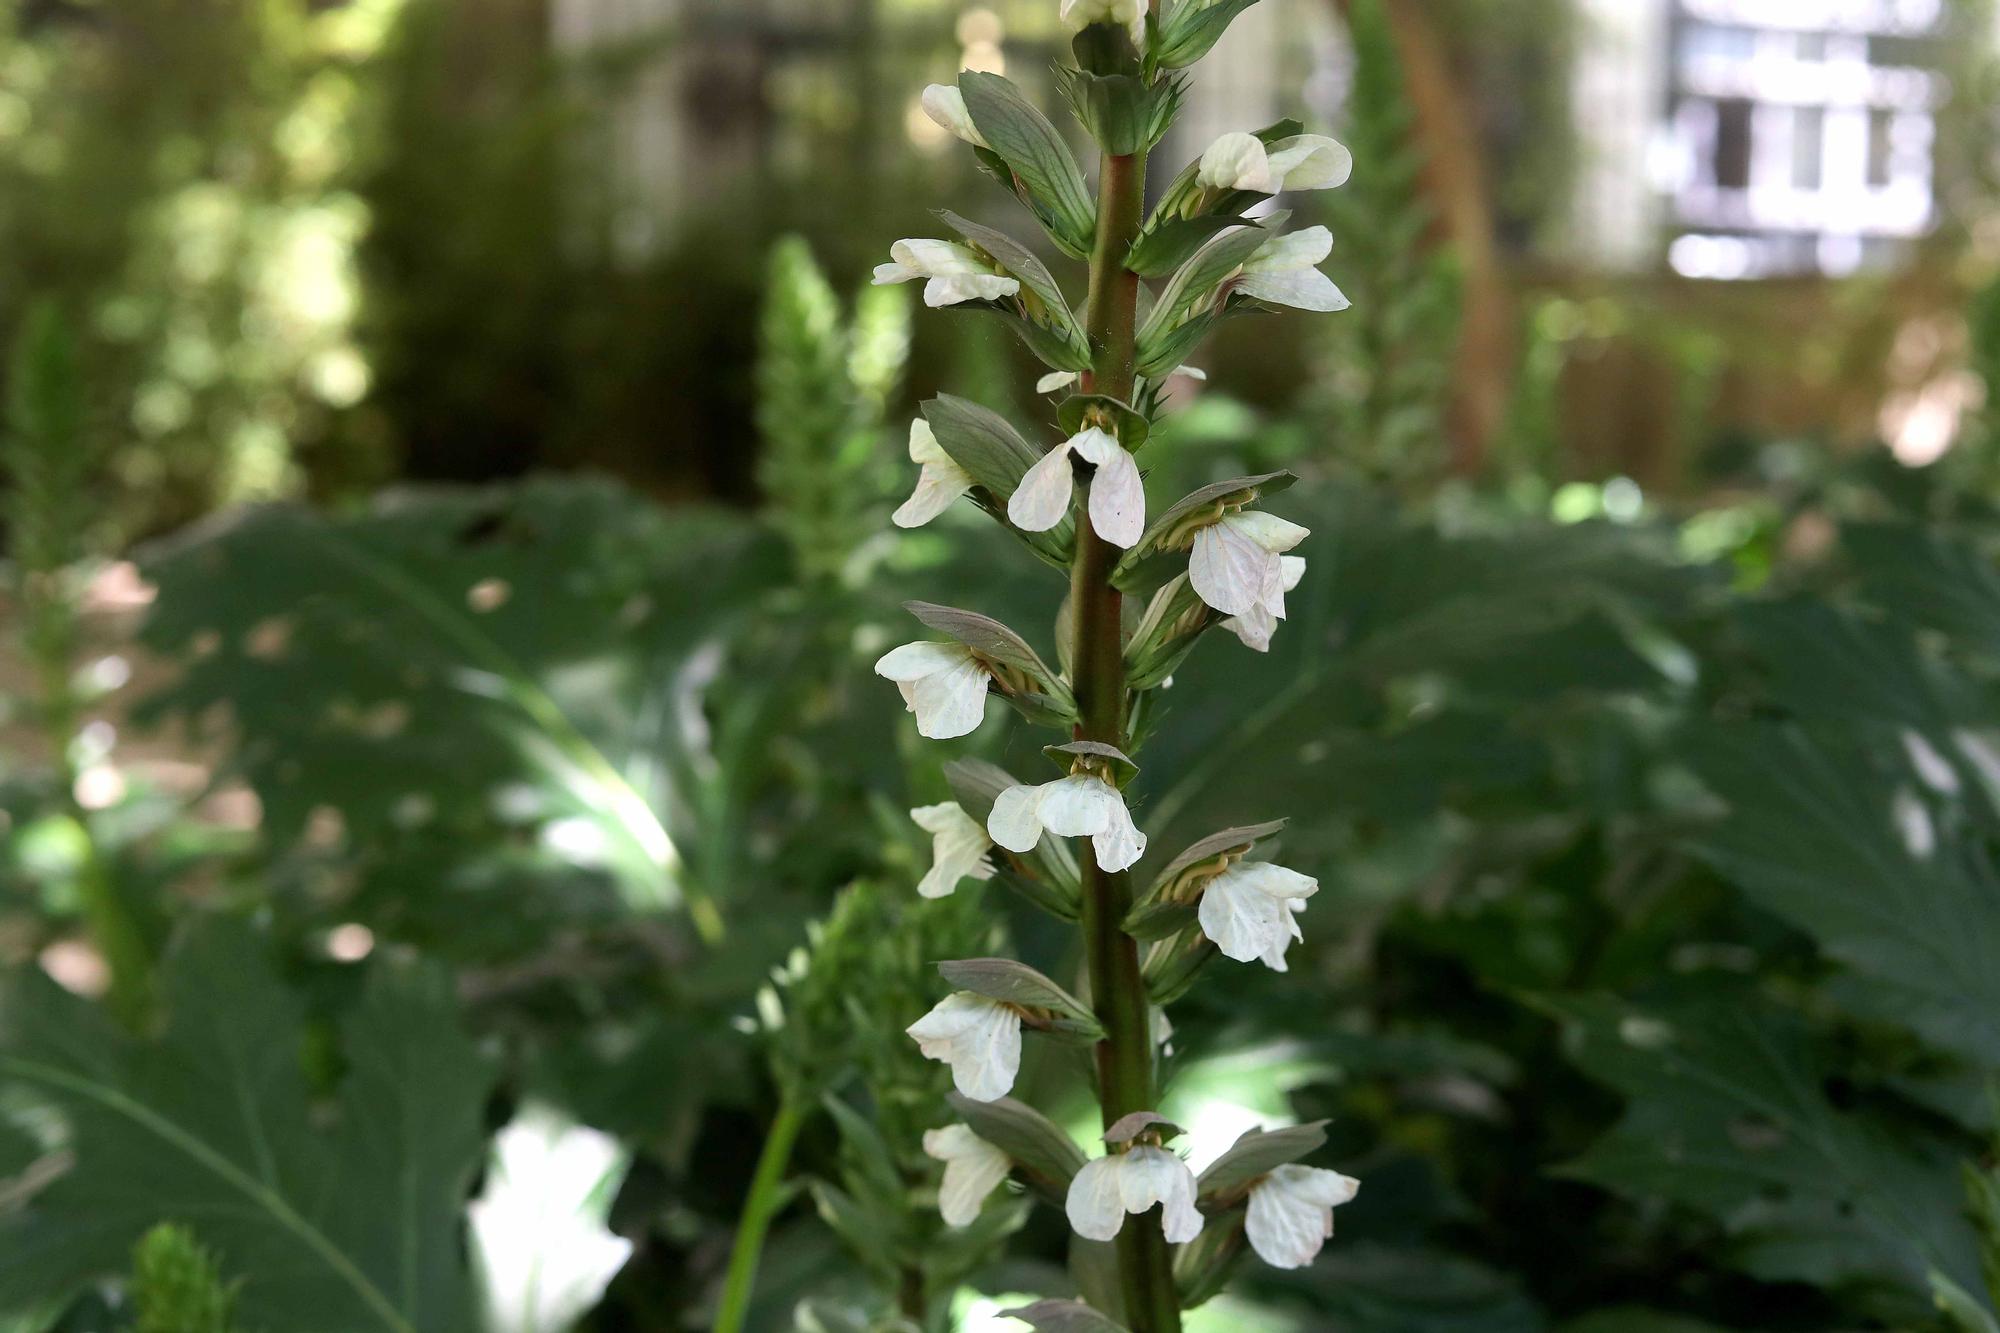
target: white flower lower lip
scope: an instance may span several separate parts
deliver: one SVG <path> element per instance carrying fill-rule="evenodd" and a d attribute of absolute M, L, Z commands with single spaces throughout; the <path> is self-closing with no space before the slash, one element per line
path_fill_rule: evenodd
<path fill-rule="evenodd" d="M 1171 1244 L 1193 1240 L 1201 1231 L 1205 1222 L 1195 1205 L 1195 1179 L 1182 1159 L 1161 1147 L 1141 1144 L 1127 1151 L 1088 1161 L 1071 1181 L 1064 1208 L 1074 1231 L 1086 1239 L 1106 1242 L 1118 1236 L 1127 1214 L 1140 1214 L 1160 1204 L 1165 1237 Z"/>
<path fill-rule="evenodd" d="M 956 1089 L 965 1096 L 980 1101 L 994 1101 L 1010 1092 L 1018 1070 L 1021 1047 L 1021 1012 L 1010 1005 L 968 992 L 955 992 L 906 1029 L 925 1057 L 950 1064 Z"/>
<path fill-rule="evenodd" d="M 956 1124 L 925 1132 L 922 1143 L 925 1154 L 946 1164 L 939 1196 L 940 1214 L 952 1228 L 964 1228 L 976 1220 L 986 1197 L 1006 1178 L 1013 1164 L 1004 1152 L 976 1135 L 967 1125 Z"/>
<path fill-rule="evenodd" d="M 911 496 L 892 514 L 892 520 L 898 527 L 911 528 L 921 526 L 941 514 L 976 484 L 973 478 L 946 453 L 927 422 L 919 416 L 911 422 L 908 448 L 909 458 L 920 466 L 919 480 Z"/>
<path fill-rule="evenodd" d="M 875 672 L 897 684 L 908 710 L 916 716 L 920 735 L 933 739 L 949 739 L 967 735 L 980 725 L 992 672 L 972 651 L 961 644 L 917 642 L 892 650 L 877 661 Z"/>
<path fill-rule="evenodd" d="M 1318 889 L 1317 880 L 1288 869 L 1265 862 L 1245 862 L 1229 867 L 1207 883 L 1196 912 L 1203 932 L 1226 957 L 1243 962 L 1261 960 L 1274 971 L 1286 971 L 1286 952 L 1292 940 L 1303 938 L 1295 918 Z"/>
<path fill-rule="evenodd" d="M 1093 529 L 1105 540 L 1124 549 L 1133 546 L 1144 532 L 1145 504 L 1143 481 L 1134 458 L 1113 436 L 1098 428 L 1088 428 L 1046 453 L 1024 476 L 1007 505 L 1008 520 L 1023 531 L 1038 532 L 1052 529 L 1070 514 L 1074 483 L 1072 454 L 1096 468 L 1090 487 L 1089 514 Z"/>
<path fill-rule="evenodd" d="M 953 801 L 911 809 L 911 817 L 918 826 L 933 835 L 933 865 L 917 886 L 919 894 L 927 898 L 942 898 L 950 895 L 963 878 L 985 881 L 995 873 L 987 861 L 987 853 L 992 845 L 985 829 Z"/>
<path fill-rule="evenodd" d="M 1310 534 L 1308 529 L 1254 510 L 1227 514 L 1196 532 L 1189 564 L 1190 583 L 1204 603 L 1227 616 L 1244 616 L 1260 608 L 1269 612 L 1273 620 L 1284 618 L 1284 591 L 1298 581 L 1294 576 L 1288 585 L 1288 570 L 1281 557 Z M 1293 571 L 1303 573 L 1302 563 Z"/>
<path fill-rule="evenodd" d="M 904 239 L 891 246 L 891 262 L 875 267 L 873 278 L 875 285 L 888 285 L 922 279 L 926 280 L 925 305 L 935 308 L 968 302 L 998 300 L 1019 294 L 1020 281 L 1001 272 L 968 246 L 932 239 Z"/>
<path fill-rule="evenodd" d="M 1102 779 L 1085 773 L 1037 786 L 1015 786 L 1000 793 L 986 826 L 994 842 L 1010 851 L 1025 853 L 1034 850 L 1045 831 L 1063 837 L 1091 837 L 1098 866 L 1109 873 L 1127 869 L 1143 856 L 1147 840 L 1135 827 L 1120 792 Z"/>
<path fill-rule="evenodd" d="M 1360 1182 L 1333 1171 L 1291 1164 L 1277 1167 L 1251 1188 L 1245 1226 L 1253 1250 L 1270 1266 L 1291 1270 L 1310 1264 L 1333 1232 L 1333 1209 L 1355 1198 Z"/>
<path fill-rule="evenodd" d="M 1233 282 L 1233 291 L 1267 303 L 1314 312 L 1331 312 L 1346 309 L 1350 302 L 1316 266 L 1331 254 L 1332 234 L 1321 225 L 1275 238 L 1263 246 L 1246 262 Z"/>

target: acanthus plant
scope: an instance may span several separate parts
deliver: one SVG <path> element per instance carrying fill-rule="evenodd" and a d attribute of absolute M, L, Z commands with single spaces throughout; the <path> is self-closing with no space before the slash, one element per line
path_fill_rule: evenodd
<path fill-rule="evenodd" d="M 946 766 L 957 801 L 911 812 L 938 849 L 926 896 L 991 877 L 1080 929 L 1089 1001 L 1018 961 L 988 957 L 940 964 L 952 991 L 907 1029 L 924 1055 L 949 1064 L 958 1092 L 926 1147 L 944 1166 L 941 1199 L 947 1222 L 964 1226 L 1008 1173 L 1062 1208 L 1079 1238 L 1116 1242 L 1117 1282 L 1087 1293 L 1100 1309 L 1047 1301 L 1018 1315 L 1036 1327 L 1123 1327 L 1138 1333 L 1178 1331 L 1182 1312 L 1220 1290 L 1246 1247 L 1277 1268 L 1309 1264 L 1332 1230 L 1332 1210 L 1354 1196 L 1357 1181 L 1299 1162 L 1325 1142 L 1320 1125 L 1252 1132 L 1197 1178 L 1171 1145 L 1181 1132 L 1158 1114 L 1162 1012 L 1216 955 L 1281 970 L 1316 881 L 1253 855 L 1283 822 L 1226 830 L 1185 849 L 1136 893 L 1130 874 L 1148 845 L 1126 798 L 1152 697 L 1210 627 L 1226 626 L 1251 650 L 1267 650 L 1306 562 L 1291 553 L 1310 534 L 1262 507 L 1294 479 L 1283 472 L 1208 485 L 1149 519 L 1140 459 L 1173 375 L 1220 321 L 1277 307 L 1336 312 L 1348 303 L 1318 267 L 1333 243 L 1324 227 L 1284 233 L 1285 213 L 1248 216 L 1281 191 L 1338 187 L 1352 169 L 1348 150 L 1291 122 L 1219 139 L 1145 207 L 1146 160 L 1177 117 L 1187 75 L 1249 1 L 1061 0 L 1077 64 L 1057 71 L 1068 103 L 1102 153 L 1094 197 L 1058 129 L 1004 77 L 973 71 L 923 94 L 923 109 L 1034 215 L 1057 250 L 1089 263 L 1088 299 L 1081 319 L 1035 251 L 1002 232 L 941 212 L 957 238 L 898 241 L 877 282 L 923 281 L 926 304 L 990 311 L 1009 321 L 1049 370 L 1036 389 L 1055 396 L 1060 435 L 1039 445 L 993 412 L 948 395 L 927 402 L 909 437 L 920 478 L 895 521 L 915 527 L 968 498 L 1070 579 L 1056 631 L 1058 670 L 1014 631 L 979 613 L 917 602 L 908 609 L 945 640 L 909 643 L 883 655 L 876 670 L 898 685 L 923 737 L 948 740 L 977 729 L 990 694 L 1064 737 L 1046 750 L 1059 772 L 1036 783 L 969 759 Z M 1089 1161 L 1047 1117 L 1011 1097 L 1024 1037 L 1070 1042 L 1093 1050 L 1105 1150 Z"/>

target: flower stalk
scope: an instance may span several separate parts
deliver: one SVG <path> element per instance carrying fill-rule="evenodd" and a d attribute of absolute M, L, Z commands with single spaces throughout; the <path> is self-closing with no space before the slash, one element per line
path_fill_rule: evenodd
<path fill-rule="evenodd" d="M 1058 438 L 1037 443 L 1000 417 L 959 399 L 933 399 L 911 441 L 919 487 L 899 521 L 928 522 L 964 495 L 1069 578 L 1064 671 L 1055 674 L 1016 632 L 975 613 L 911 602 L 912 615 L 956 642 L 903 645 L 876 665 L 901 690 L 923 736 L 948 740 L 980 729 L 990 693 L 1069 740 L 1044 747 L 1064 776 L 1039 783 L 963 760 L 946 768 L 957 802 L 912 811 L 939 849 L 923 893 L 949 892 L 965 879 L 993 878 L 1079 928 L 1087 1003 L 1027 965 L 1003 959 L 946 961 L 938 970 L 956 990 L 906 1030 L 927 1057 L 951 1064 L 960 1124 L 941 1132 L 950 1226 L 970 1226 L 1002 1167 L 1063 1208 L 1078 1238 L 1116 1244 L 1117 1289 L 1093 1295 L 1128 1333 L 1180 1333 L 1182 1309 L 1223 1288 L 1244 1244 L 1276 1267 L 1311 1262 L 1353 1182 L 1297 1161 L 1325 1142 L 1317 1125 L 1247 1137 L 1198 1181 L 1172 1145 L 1183 1132 L 1162 1118 L 1156 1052 L 1169 1026 L 1159 1012 L 1218 957 L 1283 969 L 1316 880 L 1250 856 L 1282 821 L 1214 833 L 1169 862 L 1140 896 L 1132 878 L 1149 845 L 1127 802 L 1151 697 L 1209 627 L 1225 626 L 1251 650 L 1267 650 L 1306 563 L 1289 552 L 1310 534 L 1257 506 L 1293 480 L 1284 472 L 1214 483 L 1159 514 L 1150 527 L 1139 455 L 1188 355 L 1223 318 L 1281 306 L 1331 312 L 1346 302 L 1317 266 L 1332 243 L 1323 227 L 1285 235 L 1283 212 L 1255 221 L 1247 213 L 1279 191 L 1334 188 L 1347 178 L 1347 150 L 1290 122 L 1224 138 L 1183 172 L 1147 216 L 1147 161 L 1173 123 L 1189 66 L 1253 0 L 1176 0 L 1061 0 L 1078 67 L 1059 71 L 1065 98 L 1100 150 L 1094 200 L 1062 134 L 1004 78 L 970 72 L 923 103 L 1036 218 L 1057 248 L 1089 263 L 1087 302 L 1079 320 L 1040 257 L 1002 232 L 941 213 L 969 245 L 935 252 L 904 241 L 878 281 L 932 280 L 937 305 L 971 305 L 1003 316 L 1048 368 L 1036 390 L 1054 398 Z M 1012 1092 L 1026 1038 L 1091 1046 L 1104 1151 L 1087 1155 Z M 1059 1300 L 1021 1313 L 1035 1328 L 1067 1317 Z M 1145 608 L 1127 642 L 1125 596 Z M 1141 324 L 1142 284 L 1163 279 Z M 1213 1224 L 1216 1242 L 1192 1244 Z"/>

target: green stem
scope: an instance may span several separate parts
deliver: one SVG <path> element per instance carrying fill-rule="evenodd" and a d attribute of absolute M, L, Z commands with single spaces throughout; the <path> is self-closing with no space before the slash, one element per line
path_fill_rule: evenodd
<path fill-rule="evenodd" d="M 1133 1111 L 1157 1109 L 1149 1008 L 1135 940 L 1120 928 L 1133 899 L 1128 874 L 1103 872 L 1086 849 L 1081 919 L 1095 1014 L 1107 1035 L 1095 1050 L 1102 1118 L 1106 1128 Z M 1097 233 L 1092 261 L 1087 327 L 1095 356 L 1085 389 L 1129 401 L 1135 384 L 1135 339 L 1138 277 L 1125 268 L 1123 260 L 1143 221 L 1145 155 L 1104 156 L 1100 169 Z M 1124 747 L 1126 683 L 1123 662 L 1121 595 L 1109 580 L 1120 551 L 1096 535 L 1087 518 L 1079 517 L 1071 594 L 1075 617 L 1075 689 L 1079 710 L 1078 738 Z M 1116 1241 L 1126 1326 L 1134 1333 L 1179 1333 L 1180 1321 L 1170 1255 L 1157 1214 L 1127 1219 Z"/>
<path fill-rule="evenodd" d="M 741 1333 L 748 1313 L 757 1269 L 768 1229 L 780 1206 L 780 1195 L 793 1147 L 805 1117 L 805 1098 L 787 1091 L 764 1142 L 750 1190 L 744 1202 L 713 1330 L 717 1333 Z"/>

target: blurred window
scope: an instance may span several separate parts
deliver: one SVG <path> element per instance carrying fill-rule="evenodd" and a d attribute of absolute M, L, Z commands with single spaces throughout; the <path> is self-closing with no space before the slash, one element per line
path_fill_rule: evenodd
<path fill-rule="evenodd" d="M 1679 164 L 1668 186 L 1668 259 L 1675 269 L 1692 277 L 1743 278 L 1803 273 L 1846 273 L 1863 266 L 1893 263 L 1932 225 L 1935 116 L 1948 90 L 1940 70 L 1945 9 L 1940 0 L 1675 0 L 1666 134 L 1672 145 L 1662 160 Z"/>

